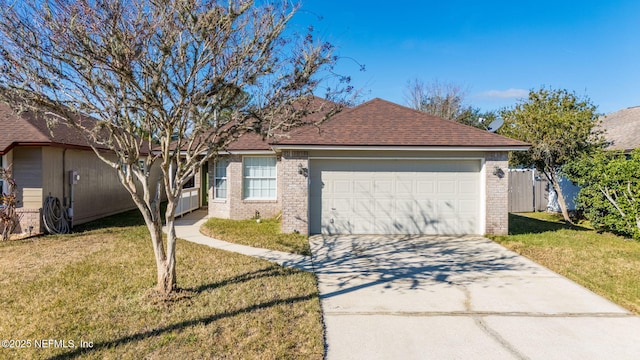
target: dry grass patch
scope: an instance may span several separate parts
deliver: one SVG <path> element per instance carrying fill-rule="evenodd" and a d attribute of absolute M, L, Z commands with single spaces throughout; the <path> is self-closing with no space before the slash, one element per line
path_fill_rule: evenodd
<path fill-rule="evenodd" d="M 285 234 L 280 231 L 280 221 L 273 219 L 261 219 L 260 224 L 253 219 L 243 220 L 232 220 L 216 218 L 210 218 L 201 228 L 201 232 L 206 235 L 217 239 L 244 245 L 274 250 L 305 255 L 311 255 L 307 236 L 293 233 Z"/>
<path fill-rule="evenodd" d="M 3 270 L 0 293 L 0 338 L 31 340 L 31 349 L 0 349 L 0 358 L 18 359 L 29 358 L 93 358 L 97 359 L 138 358 L 168 359 L 172 358 L 262 358 L 271 359 L 290 358 L 321 359 L 323 355 L 323 333 L 317 288 L 313 274 L 283 268 L 265 261 L 209 248 L 183 241 L 178 241 L 178 284 L 183 290 L 170 300 L 160 299 L 150 291 L 155 281 L 155 265 L 146 228 L 142 226 L 128 226 L 88 231 L 84 233 L 62 236 L 51 236 L 0 244 L 0 265 Z M 33 342 L 38 339 L 73 340 L 76 347 L 81 340 L 93 343 L 93 349 L 59 348 L 36 349 Z"/>
<path fill-rule="evenodd" d="M 610 234 L 600 234 L 585 227 L 561 224 L 556 217 L 547 215 L 541 216 L 536 214 L 537 219 L 528 216 L 510 215 L 510 235 L 493 237 L 493 239 L 510 249 L 517 252 L 615 302 L 633 312 L 640 314 L 640 277 L 640 242 L 634 241 Z"/>

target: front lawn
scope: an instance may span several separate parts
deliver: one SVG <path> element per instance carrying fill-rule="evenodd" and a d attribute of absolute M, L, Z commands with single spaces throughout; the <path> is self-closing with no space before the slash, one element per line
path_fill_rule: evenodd
<path fill-rule="evenodd" d="M 263 358 L 274 359 L 287 358 L 322 359 L 324 351 L 320 304 L 314 274 L 284 268 L 268 262 L 183 241 L 178 241 L 177 254 L 178 286 L 185 290 L 169 301 L 158 299 L 150 290 L 155 284 L 155 265 L 150 242 L 145 226 L 131 224 L 131 213 L 118 220 L 108 219 L 102 222 L 113 226 L 103 229 L 95 223 L 83 228 L 92 230 L 69 235 L 39 237 L 27 240 L 0 243 L 0 339 L 24 340 L 19 344 L 29 348 L 15 349 L 0 348 L 0 358 L 126 358 L 174 359 L 179 358 Z M 81 342 L 91 348 L 80 348 Z"/>
<path fill-rule="evenodd" d="M 510 215 L 510 236 L 493 236 L 493 240 L 574 281 L 640 315 L 640 242 L 609 234 L 600 234 L 585 226 L 566 225 L 556 216 L 543 213 Z"/>
<path fill-rule="evenodd" d="M 293 233 L 287 234 L 280 232 L 280 221 L 273 219 L 263 219 L 258 223 L 255 219 L 241 220 L 232 220 L 216 218 L 211 218 L 200 228 L 203 234 L 213 238 L 226 241 L 249 246 L 310 256 L 311 254 L 307 236 Z"/>

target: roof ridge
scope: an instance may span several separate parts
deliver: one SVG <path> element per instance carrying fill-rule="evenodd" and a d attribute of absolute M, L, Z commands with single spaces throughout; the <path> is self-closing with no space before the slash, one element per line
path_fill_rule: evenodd
<path fill-rule="evenodd" d="M 469 125 L 458 122 L 454 120 L 446 119 L 436 115 L 431 114 L 406 106 L 401 105 L 384 99 L 376 98 L 377 99 L 392 105 L 400 108 L 406 111 L 407 109 L 419 114 L 421 116 L 430 118 L 431 120 L 435 120 L 439 122 L 446 122 L 447 125 L 455 124 L 455 126 L 469 130 L 474 129 L 471 131 L 478 131 L 486 134 L 490 134 L 490 136 L 497 136 L 517 140 L 503 135 L 494 133 Z"/>

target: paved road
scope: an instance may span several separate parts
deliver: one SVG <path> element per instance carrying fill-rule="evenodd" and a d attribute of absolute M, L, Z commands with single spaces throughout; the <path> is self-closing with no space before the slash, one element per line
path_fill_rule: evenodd
<path fill-rule="evenodd" d="M 449 238 L 445 237 L 323 236 L 311 237 L 314 267 L 318 275 L 326 332 L 328 359 L 640 359 L 640 318 L 578 285 L 484 238 L 478 237 Z"/>

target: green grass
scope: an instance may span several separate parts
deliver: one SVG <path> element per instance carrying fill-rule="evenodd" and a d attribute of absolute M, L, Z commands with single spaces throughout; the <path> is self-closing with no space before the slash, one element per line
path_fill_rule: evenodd
<path fill-rule="evenodd" d="M 141 358 L 165 359 L 182 358 L 259 358 L 274 359 L 287 358 L 322 359 L 324 351 L 320 304 L 314 274 L 284 268 L 264 261 L 179 240 L 177 246 L 177 266 L 178 286 L 183 290 L 169 300 L 160 300 L 150 291 L 155 283 L 155 264 L 147 231 L 133 212 L 83 226 L 84 232 L 58 236 L 44 236 L 26 240 L 0 243 L 0 339 L 19 339 L 31 341 L 31 349 L 0 349 L 0 358 L 16 359 L 33 358 L 87 358 L 96 359 Z M 34 348 L 37 339 L 73 340 L 76 346 L 82 340 L 93 344 L 93 348 Z M 101 229 L 100 223 L 114 225 Z"/>
<path fill-rule="evenodd" d="M 510 249 L 527 257 L 613 301 L 635 313 L 640 314 L 640 246 L 640 242 L 605 233 L 600 234 L 584 225 L 578 226 L 566 224 L 555 215 L 540 213 L 510 215 L 510 236 L 495 236 L 491 238 Z"/>
<path fill-rule="evenodd" d="M 243 220 L 232 220 L 216 218 L 211 218 L 201 227 L 201 232 L 206 235 L 217 239 L 250 246 L 305 255 L 311 255 L 307 236 L 293 233 L 289 234 L 281 233 L 280 228 L 280 222 L 275 219 L 262 219 L 258 224 L 255 219 Z"/>

